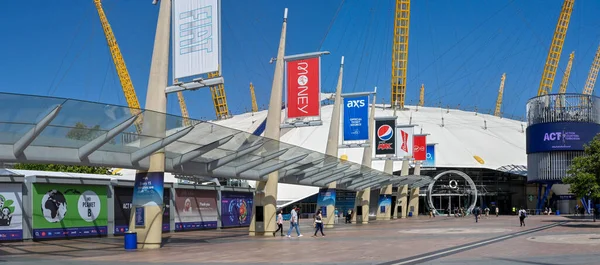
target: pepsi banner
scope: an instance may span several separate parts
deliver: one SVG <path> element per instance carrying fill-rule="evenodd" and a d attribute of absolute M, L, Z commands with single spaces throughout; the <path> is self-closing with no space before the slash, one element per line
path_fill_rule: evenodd
<path fill-rule="evenodd" d="M 397 156 L 400 157 L 411 157 L 413 154 L 413 146 L 414 126 L 412 125 L 402 125 L 397 127 L 397 147 L 398 145 Z"/>
<path fill-rule="evenodd" d="M 396 155 L 396 138 L 394 133 L 396 124 L 396 120 L 395 116 L 390 118 L 382 119 L 375 119 L 375 134 L 376 136 L 374 140 L 375 142 L 375 155 Z"/>
<path fill-rule="evenodd" d="M 368 140 L 369 121 L 368 120 L 368 109 L 369 95 L 353 97 L 344 97 L 344 116 L 343 137 L 343 141 L 355 141 Z"/>
<path fill-rule="evenodd" d="M 549 123 L 535 124 L 527 127 L 526 132 L 526 154 L 542 152 L 563 151 L 584 151 L 584 145 L 589 143 L 600 131 L 600 124 L 581 122 L 557 122 L 553 123 Z"/>

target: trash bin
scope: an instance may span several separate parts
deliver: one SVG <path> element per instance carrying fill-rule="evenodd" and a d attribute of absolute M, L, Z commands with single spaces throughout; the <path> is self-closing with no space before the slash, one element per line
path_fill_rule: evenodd
<path fill-rule="evenodd" d="M 556 215 L 560 215 L 560 210 L 556 210 L 556 214 L 555 212 Z"/>
<path fill-rule="evenodd" d="M 408 215 L 408 217 L 412 217 L 413 216 L 413 212 L 409 212 Z"/>
<path fill-rule="evenodd" d="M 132 250 L 137 249 L 137 233 L 132 231 L 129 231 L 125 233 L 124 238 L 124 248 L 127 250 Z"/>

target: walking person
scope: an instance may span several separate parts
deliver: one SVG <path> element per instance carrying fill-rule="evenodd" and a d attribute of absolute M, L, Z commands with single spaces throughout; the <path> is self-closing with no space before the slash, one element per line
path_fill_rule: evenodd
<path fill-rule="evenodd" d="M 527 212 L 522 208 L 524 207 L 521 207 L 518 213 L 520 221 L 520 225 L 521 227 L 525 226 L 525 221 L 524 221 L 527 216 Z"/>
<path fill-rule="evenodd" d="M 283 210 L 279 210 L 279 212 L 277 216 L 277 223 L 278 229 L 274 232 L 273 233 L 274 238 L 276 234 L 280 230 L 281 236 L 285 236 L 283 234 L 283 218 L 282 214 Z"/>
<path fill-rule="evenodd" d="M 299 208 L 298 206 L 294 206 L 290 213 L 291 213 L 290 222 L 290 227 L 288 231 L 287 236 L 289 238 L 291 237 L 291 233 L 294 227 L 299 238 L 300 237 L 304 236 L 300 233 L 298 225 L 298 217 L 297 210 L 299 210 Z"/>
<path fill-rule="evenodd" d="M 497 206 L 495 208 L 495 212 L 497 218 L 499 215 L 499 207 Z"/>
<path fill-rule="evenodd" d="M 315 227 L 315 231 L 313 237 L 317 237 L 317 233 L 319 230 L 323 238 L 325 235 L 323 231 L 323 225 L 322 220 L 323 216 L 322 215 L 322 211 L 319 209 L 316 214 L 315 217 L 314 221 Z"/>
<path fill-rule="evenodd" d="M 480 207 L 477 206 L 475 209 L 474 208 L 472 213 L 474 214 L 476 222 L 477 223 L 479 219 L 479 215 L 481 214 L 481 210 Z"/>

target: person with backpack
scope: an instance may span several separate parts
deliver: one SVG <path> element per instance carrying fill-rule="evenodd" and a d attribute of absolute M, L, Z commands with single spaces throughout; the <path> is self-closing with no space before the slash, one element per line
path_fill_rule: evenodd
<path fill-rule="evenodd" d="M 521 207 L 518 213 L 520 221 L 520 225 L 521 227 L 525 226 L 525 222 L 524 221 L 527 216 L 527 212 L 522 208 L 524 207 Z"/>

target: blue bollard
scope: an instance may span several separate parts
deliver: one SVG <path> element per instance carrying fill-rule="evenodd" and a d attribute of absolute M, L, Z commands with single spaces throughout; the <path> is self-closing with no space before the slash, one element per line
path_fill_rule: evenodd
<path fill-rule="evenodd" d="M 124 248 L 127 250 L 133 250 L 137 249 L 137 233 L 132 231 L 129 231 L 125 233 L 124 238 Z"/>
<path fill-rule="evenodd" d="M 408 217 L 412 217 L 413 215 L 412 211 L 408 213 Z"/>

